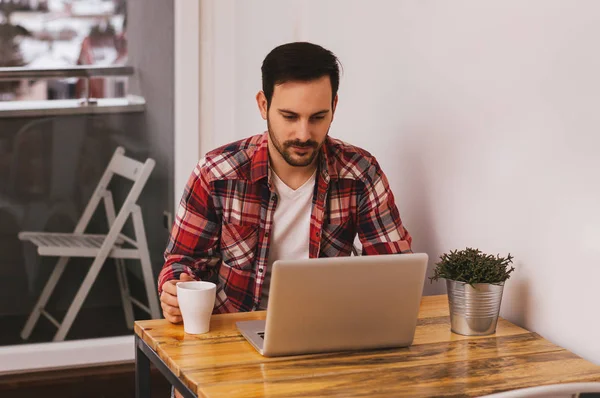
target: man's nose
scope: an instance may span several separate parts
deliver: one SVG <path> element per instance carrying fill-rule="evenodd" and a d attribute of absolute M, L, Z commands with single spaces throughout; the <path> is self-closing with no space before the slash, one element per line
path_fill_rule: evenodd
<path fill-rule="evenodd" d="M 310 128 L 308 120 L 300 120 L 298 124 L 296 133 L 296 138 L 302 142 L 307 142 L 310 138 Z"/>

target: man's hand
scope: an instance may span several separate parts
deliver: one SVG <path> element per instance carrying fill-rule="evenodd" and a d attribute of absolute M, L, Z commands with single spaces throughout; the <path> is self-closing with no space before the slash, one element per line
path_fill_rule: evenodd
<path fill-rule="evenodd" d="M 176 283 L 180 281 L 191 281 L 195 280 L 191 276 L 184 272 L 180 276 L 180 280 L 171 280 L 164 283 L 162 287 L 162 292 L 160 297 L 161 305 L 165 319 L 172 323 L 178 323 L 182 322 L 182 318 L 178 302 Z"/>

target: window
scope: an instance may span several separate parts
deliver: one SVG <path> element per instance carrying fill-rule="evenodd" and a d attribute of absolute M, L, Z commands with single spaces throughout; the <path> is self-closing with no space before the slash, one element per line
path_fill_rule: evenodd
<path fill-rule="evenodd" d="M 21 336 L 25 323 L 57 262 L 57 257 L 39 257 L 34 246 L 19 239 L 18 234 L 23 231 L 72 232 L 115 149 L 120 146 L 125 148 L 126 155 L 140 161 L 151 158 L 157 163 L 137 203 L 141 205 L 154 275 L 161 269 L 170 226 L 164 224 L 174 206 L 173 171 L 174 165 L 173 76 L 164 75 L 173 69 L 173 2 L 150 0 L 128 4 L 123 0 L 0 0 L 0 76 L 15 73 L 22 77 L 13 81 L 0 80 L 0 325 L 0 345 L 17 349 L 28 343 L 52 343 L 57 328 L 42 316 L 26 341 Z M 132 332 L 124 314 L 114 260 L 109 259 L 101 271 L 66 337 L 67 341 L 131 336 Z M 47 306 L 47 312 L 60 323 L 91 265 L 91 259 L 78 258 L 70 260 Z M 126 270 L 132 295 L 144 305 L 147 301 L 139 261 L 126 259 Z M 87 232 L 102 234 L 108 230 L 102 204 L 92 219 Z M 73 68 L 106 68 L 109 77 L 83 79 L 68 69 Z M 124 179 L 117 178 L 113 183 L 116 208 L 122 203 L 128 187 Z M 150 51 L 162 54 L 152 63 L 142 62 Z M 160 13 L 157 24 L 147 25 L 148 13 Z M 135 308 L 135 319 L 147 319 L 151 316 Z M 99 344 L 101 352 L 92 354 L 103 358 L 107 347 Z M 0 356 L 0 371 L 9 363 Z M 130 232 L 134 229 L 129 220 L 124 229 Z M 127 49 L 134 45 L 136 58 Z M 118 355 L 105 360 L 122 360 Z M 82 97 L 98 101 L 81 102 Z M 147 104 L 145 94 L 154 100 Z M 146 81 L 137 78 L 143 73 Z M 10 68 L 19 67 L 18 74 Z"/>

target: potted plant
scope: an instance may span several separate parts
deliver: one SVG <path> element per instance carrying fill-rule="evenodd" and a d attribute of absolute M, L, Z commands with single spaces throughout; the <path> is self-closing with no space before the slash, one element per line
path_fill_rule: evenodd
<path fill-rule="evenodd" d="M 514 266 L 509 266 L 514 258 L 509 253 L 507 257 L 489 255 L 482 252 L 478 249 L 468 248 L 460 251 L 454 250 L 442 255 L 434 270 L 434 275 L 428 279 L 432 282 L 441 278 L 446 279 L 452 332 L 463 335 L 486 335 L 495 333 L 503 292 L 504 284 L 514 270 Z"/>

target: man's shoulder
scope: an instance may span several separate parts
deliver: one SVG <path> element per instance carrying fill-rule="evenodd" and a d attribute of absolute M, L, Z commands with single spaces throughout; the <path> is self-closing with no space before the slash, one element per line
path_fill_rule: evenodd
<path fill-rule="evenodd" d="M 348 143 L 336 138 L 328 137 L 328 152 L 330 167 L 334 168 L 337 173 L 339 179 L 351 179 L 360 180 L 364 182 L 369 182 L 373 179 L 373 174 L 379 172 L 379 165 L 376 159 L 371 153 L 364 149 Z"/>
<path fill-rule="evenodd" d="M 259 148 L 264 138 L 264 134 L 259 134 L 226 144 L 210 151 L 199 161 L 197 170 L 205 175 L 209 182 L 219 179 L 233 179 L 246 178 L 249 174 L 252 158 L 254 154 Z"/>

